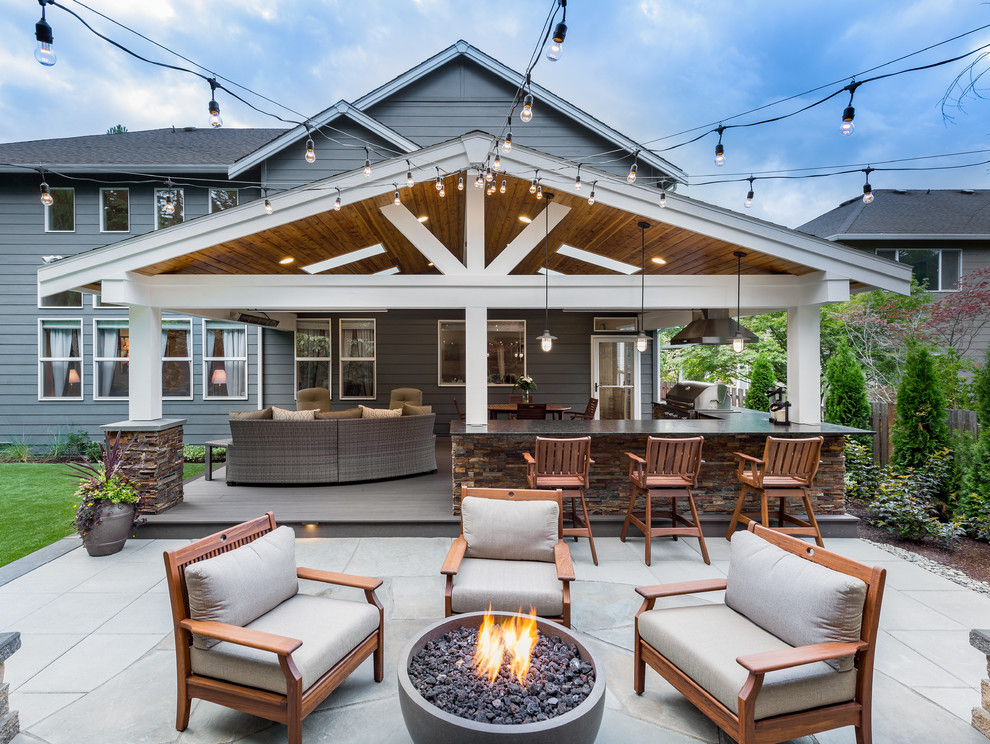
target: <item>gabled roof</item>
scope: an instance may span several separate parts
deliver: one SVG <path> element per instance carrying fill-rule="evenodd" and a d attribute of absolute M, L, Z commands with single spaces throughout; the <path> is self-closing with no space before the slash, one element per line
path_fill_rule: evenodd
<path fill-rule="evenodd" d="M 109 170 L 120 170 L 121 166 L 138 169 L 144 166 L 152 166 L 158 171 L 226 171 L 230 164 L 281 134 L 283 129 L 173 128 L 160 129 L 0 144 L 0 170 L 8 172 L 43 166 L 47 169 L 99 172 Z"/>
<path fill-rule="evenodd" d="M 874 190 L 875 201 L 867 205 L 859 198 L 855 198 L 797 228 L 800 231 L 830 240 L 884 238 L 898 238 L 903 239 L 932 237 L 964 239 L 990 236 L 990 190 Z"/>

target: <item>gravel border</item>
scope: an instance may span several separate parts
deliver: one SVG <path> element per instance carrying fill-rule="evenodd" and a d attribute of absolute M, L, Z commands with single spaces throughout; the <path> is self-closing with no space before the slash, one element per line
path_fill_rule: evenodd
<path fill-rule="evenodd" d="M 938 562 L 899 547 L 873 541 L 863 538 L 859 538 L 863 542 L 885 551 L 907 561 L 914 563 L 931 572 L 953 582 L 987 596 L 990 596 L 990 584 L 973 579 L 957 569 L 951 568 Z"/>

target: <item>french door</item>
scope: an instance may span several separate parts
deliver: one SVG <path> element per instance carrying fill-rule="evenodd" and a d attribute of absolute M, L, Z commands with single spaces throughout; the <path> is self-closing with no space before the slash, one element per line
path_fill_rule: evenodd
<path fill-rule="evenodd" d="M 640 419 L 640 356 L 635 347 L 635 337 L 592 336 L 592 395 L 600 400 L 596 418 L 606 420 Z"/>

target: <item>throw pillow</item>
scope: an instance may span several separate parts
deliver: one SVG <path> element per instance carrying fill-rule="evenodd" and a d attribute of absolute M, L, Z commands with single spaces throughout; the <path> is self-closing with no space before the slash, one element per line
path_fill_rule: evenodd
<path fill-rule="evenodd" d="M 432 406 L 427 405 L 423 406 L 417 406 L 406 403 L 402 405 L 402 416 L 408 416 L 432 414 Z"/>
<path fill-rule="evenodd" d="M 362 418 L 368 419 L 377 418 L 399 418 L 402 414 L 402 409 L 376 409 L 367 407 L 362 405 L 360 408 L 362 412 Z"/>
<path fill-rule="evenodd" d="M 338 411 L 330 411 L 316 412 L 315 419 L 320 420 L 347 419 L 358 419 L 362 418 L 362 410 L 359 406 L 354 408 Z"/>
<path fill-rule="evenodd" d="M 251 542 L 211 558 L 188 565 L 184 571 L 189 601 L 190 615 L 193 620 L 216 621 L 241 626 L 246 625 L 298 593 L 294 548 L 295 544 L 294 531 L 289 527 L 283 526 Z M 197 648 L 210 648 L 221 641 L 194 634 L 193 641 Z"/>
<path fill-rule="evenodd" d="M 554 547 L 558 540 L 559 509 L 556 502 L 547 500 L 531 501 L 517 501 L 469 496 L 462 499 L 462 518 L 463 534 L 468 544 L 465 557 L 474 558 L 554 562 Z"/>
<path fill-rule="evenodd" d="M 278 421 L 312 421 L 316 412 L 314 409 L 295 411 L 274 406 L 272 407 L 273 415 L 273 420 Z"/>
<path fill-rule="evenodd" d="M 258 410 L 240 411 L 233 411 L 229 413 L 229 418 L 232 420 L 273 420 L 273 409 L 270 407 Z"/>

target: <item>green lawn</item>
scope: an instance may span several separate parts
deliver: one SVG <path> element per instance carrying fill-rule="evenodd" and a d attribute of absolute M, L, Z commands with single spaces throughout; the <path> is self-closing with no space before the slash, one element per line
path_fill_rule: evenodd
<path fill-rule="evenodd" d="M 0 567 L 73 533 L 72 522 L 74 514 L 76 480 L 63 474 L 69 470 L 64 464 L 0 463 Z M 183 472 L 184 480 L 204 471 L 204 463 L 186 463 Z"/>

